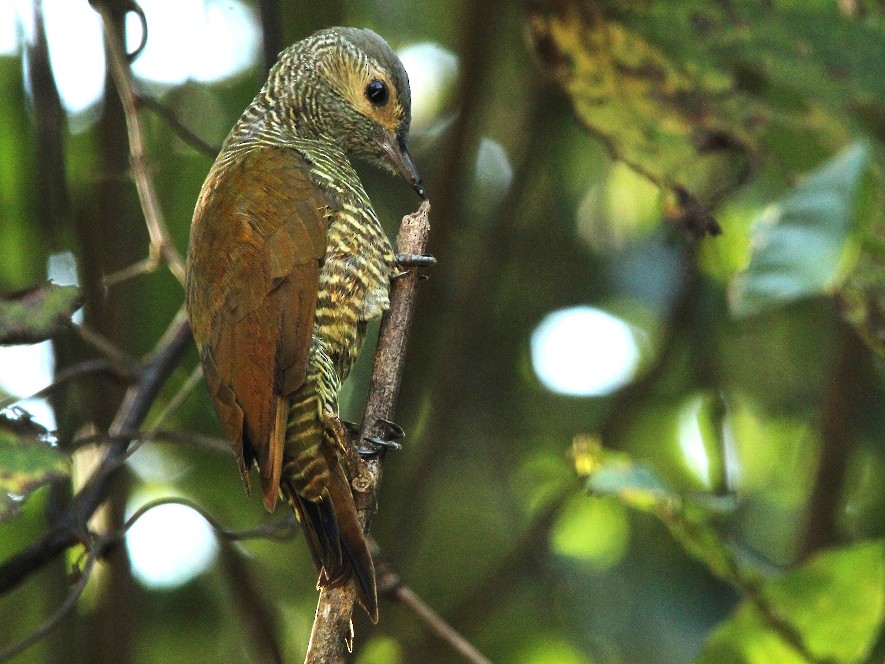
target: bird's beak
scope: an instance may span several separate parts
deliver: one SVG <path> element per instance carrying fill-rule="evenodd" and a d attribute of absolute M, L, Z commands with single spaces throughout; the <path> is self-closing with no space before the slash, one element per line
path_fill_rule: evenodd
<path fill-rule="evenodd" d="M 406 148 L 405 142 L 399 139 L 391 133 L 385 131 L 378 140 L 381 149 L 394 169 L 423 199 L 428 198 L 423 183 L 413 162 Z"/>

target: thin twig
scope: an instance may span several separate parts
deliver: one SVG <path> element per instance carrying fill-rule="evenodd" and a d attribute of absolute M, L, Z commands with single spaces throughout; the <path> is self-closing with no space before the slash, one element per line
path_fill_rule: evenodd
<path fill-rule="evenodd" d="M 220 438 L 189 432 L 170 430 L 153 429 L 148 431 L 121 431 L 116 434 L 104 433 L 97 433 L 75 438 L 65 449 L 70 451 L 96 444 L 119 443 L 138 441 L 149 441 L 163 443 L 170 443 L 197 447 L 224 454 L 232 454 L 232 449 L 229 442 Z M 135 445 L 131 445 L 122 461 L 131 456 Z"/>
<path fill-rule="evenodd" d="M 88 520 L 104 500 L 112 479 L 128 449 L 129 442 L 126 438 L 111 443 L 96 470 L 73 500 L 65 513 L 37 540 L 5 561 L 0 566 L 0 594 L 4 594 L 16 587 L 33 573 L 59 556 L 70 547 L 80 542 Z M 110 436 L 118 436 L 125 432 L 137 430 L 145 418 L 159 391 L 193 339 L 183 309 L 176 316 L 144 365 L 137 382 L 129 388 L 110 429 Z"/>
<path fill-rule="evenodd" d="M 0 411 L 24 400 L 44 398 L 66 382 L 78 378 L 98 373 L 106 373 L 121 380 L 129 380 L 131 376 L 125 373 L 121 373 L 120 368 L 105 359 L 94 359 L 83 361 L 65 368 L 57 373 L 52 383 L 36 392 L 26 396 L 15 396 L 0 400 Z"/>
<path fill-rule="evenodd" d="M 465 660 L 474 664 L 491 664 L 491 660 L 488 659 L 458 632 L 442 619 L 440 615 L 429 606 L 406 585 L 400 584 L 387 596 L 395 599 L 408 608 L 420 618 L 431 631 L 444 641 L 454 650 L 463 656 Z"/>
<path fill-rule="evenodd" d="M 187 397 L 193 390 L 199 382 L 202 377 L 202 367 L 199 363 L 188 377 L 185 382 L 147 429 L 149 435 L 134 439 L 126 455 L 127 458 L 131 457 L 154 433 L 159 431 L 162 426 L 171 415 L 175 413 Z M 200 443 L 202 446 L 207 437 L 203 437 Z M 230 450 L 229 444 L 224 446 Z M 168 441 L 172 437 L 167 437 Z M 213 447 L 216 447 L 213 441 Z"/>
<path fill-rule="evenodd" d="M 148 430 L 152 431 L 159 429 L 180 407 L 196 386 L 200 383 L 203 373 L 201 364 L 197 364 L 194 369 L 179 389 L 178 391 L 152 423 Z"/>
<path fill-rule="evenodd" d="M 413 268 L 392 283 L 390 298 L 390 309 L 382 320 L 365 413 L 360 432 L 360 439 L 384 434 L 378 430 L 378 419 L 393 420 L 404 366 L 406 344 L 416 300 L 419 277 L 417 269 Z M 351 618 L 355 596 L 352 583 L 338 587 L 325 589 L 321 592 L 304 664 L 335 664 L 343 661 L 345 648 L 349 644 L 351 635 Z M 384 457 L 384 449 L 380 449 L 374 458 L 359 460 L 353 476 L 352 486 L 360 520 L 365 532 L 376 511 Z M 404 217 L 399 231 L 396 250 L 398 254 L 425 254 L 429 231 L 429 204 L 425 201 L 416 213 Z"/>
<path fill-rule="evenodd" d="M 220 152 L 220 146 L 214 146 L 199 136 L 182 122 L 170 108 L 156 100 L 144 95 L 137 95 L 137 101 L 140 106 L 151 111 L 160 117 L 168 124 L 178 137 L 197 151 L 213 158 Z"/>
<path fill-rule="evenodd" d="M 431 631 L 472 664 L 492 664 L 489 660 L 427 604 L 410 588 L 405 584 L 398 572 L 383 554 L 375 541 L 370 539 L 370 545 L 377 572 L 379 593 L 389 599 L 399 602 L 414 613 Z"/>
<path fill-rule="evenodd" d="M 276 541 L 286 541 L 292 538 L 298 529 L 297 520 L 293 513 L 289 513 L 285 518 L 277 520 L 248 529 L 234 530 L 226 528 L 197 503 L 186 498 L 180 497 L 165 497 L 152 500 L 144 504 L 129 517 L 124 525 L 124 532 L 129 530 L 136 521 L 149 511 L 163 505 L 180 505 L 185 506 L 197 512 L 218 535 L 228 541 L 232 542 L 253 539 L 266 539 Z"/>
<path fill-rule="evenodd" d="M 165 261 L 176 278 L 184 285 L 185 265 L 174 244 L 165 223 L 160 203 L 150 170 L 147 158 L 145 137 L 138 110 L 138 97 L 135 92 L 132 76 L 122 40 L 109 7 L 102 2 L 97 8 L 102 17 L 109 68 L 122 104 L 126 119 L 131 159 L 132 176 L 135 182 L 150 238 L 150 257 Z"/>
<path fill-rule="evenodd" d="M 152 255 L 105 276 L 102 282 L 104 287 L 108 288 L 142 275 L 154 272 L 160 264 L 159 260 L 154 254 L 152 249 Z"/>
<path fill-rule="evenodd" d="M 82 340 L 97 350 L 115 364 L 130 373 L 138 367 L 138 361 L 111 341 L 85 324 L 71 325 Z"/>
<path fill-rule="evenodd" d="M 146 502 L 128 519 L 120 530 L 97 539 L 88 551 L 87 558 L 76 585 L 65 601 L 48 620 L 33 632 L 23 639 L 0 652 L 0 663 L 5 662 L 37 642 L 51 632 L 74 609 L 88 582 L 96 561 L 121 540 L 136 522 L 148 512 L 160 506 L 174 504 L 186 506 L 194 510 L 204 519 L 220 538 L 228 542 L 234 542 L 255 539 L 263 539 L 275 541 L 286 541 L 292 539 L 298 529 L 298 523 L 293 513 L 282 519 L 248 529 L 234 530 L 225 527 L 200 506 L 189 499 L 178 497 L 166 497 Z"/>

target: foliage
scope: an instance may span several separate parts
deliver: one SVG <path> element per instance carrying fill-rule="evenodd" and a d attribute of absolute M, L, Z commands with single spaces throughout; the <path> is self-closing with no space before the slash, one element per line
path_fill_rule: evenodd
<path fill-rule="evenodd" d="M 718 520 L 734 509 L 734 501 L 722 496 L 679 494 L 652 470 L 622 455 L 606 454 L 598 449 L 582 452 L 585 457 L 580 463 L 589 473 L 587 488 L 594 495 L 615 497 L 629 507 L 652 514 L 661 520 L 685 551 L 703 563 L 712 573 L 735 586 L 745 597 L 732 614 L 715 629 L 699 659 L 699 664 L 760 663 L 773 660 L 788 662 L 864 662 L 868 656 L 885 619 L 885 540 L 875 540 L 818 554 L 788 573 L 767 573 L 742 558 L 728 541 Z"/>
<path fill-rule="evenodd" d="M 368 25 L 397 48 L 434 41 L 413 81 L 413 97 L 432 99 L 410 136 L 410 149 L 431 194 L 431 251 L 439 261 L 421 284 L 396 417 L 407 433 L 402 452 L 388 454 L 373 535 L 402 580 L 493 661 L 532 664 L 880 663 L 885 655 L 885 369 L 885 78 L 881 77 L 885 19 L 881 3 L 840 1 L 541 0 L 488 3 L 475 0 L 373 3 L 248 2 L 272 52 L 326 25 Z M 35 35 L 31 49 L 0 56 L 0 336 L 5 344 L 51 339 L 57 384 L 46 390 L 58 431 L 39 431 L 25 414 L 0 420 L 0 495 L 18 498 L 0 503 L 0 567 L 47 532 L 82 489 L 93 463 L 121 442 L 108 440 L 129 387 L 150 380 L 184 293 L 151 242 L 132 174 L 126 122 L 111 85 L 96 106 L 68 116 L 54 92 L 50 59 Z M 102 509 L 66 524 L 74 543 L 16 589 L 0 594 L 0 649 L 34 632 L 66 600 L 68 565 L 95 541 L 106 546 L 77 606 L 45 639 L 9 661 L 115 663 L 302 660 L 316 604 L 314 569 L 302 541 L 277 542 L 281 521 L 244 494 L 188 342 L 139 425 L 157 435 L 131 446 Z M 245 72 L 215 82 L 137 80 L 145 153 L 136 170 L 152 178 L 173 244 L 183 256 L 196 197 L 214 156 L 176 131 L 168 114 L 217 146 L 265 79 L 257 58 Z M 533 371 L 532 334 L 548 314 L 574 306 L 596 306 L 624 321 L 640 356 L 624 387 L 597 397 L 548 391 Z M 145 500 L 184 495 L 226 540 L 214 565 L 178 587 L 156 588 L 133 578 L 122 541 L 127 519 Z M 404 604 L 384 598 L 378 627 L 355 618 L 355 662 L 462 662 Z M 417 205 L 409 188 L 388 175 L 361 168 L 361 179 L 388 231 Z M 344 390 L 341 415 L 359 422 L 373 359 L 365 351 Z M 13 390 L 17 348 L 0 348 L 0 387 L 5 404 L 43 386 Z M 77 287 L 46 283 L 53 257 L 71 254 Z M 152 23 L 147 46 L 184 55 L 184 38 L 169 39 Z M 185 547 L 171 525 L 156 537 L 157 552 Z M 583 350 L 607 342 L 578 336 L 568 350 L 576 368 Z M 434 79 L 431 53 L 446 53 L 445 78 Z M 209 2 L 213 18 L 239 3 Z M 53 492 L 33 489 L 73 474 Z"/>
<path fill-rule="evenodd" d="M 60 286 L 47 282 L 0 299 L 0 344 L 14 344 L 35 343 L 55 336 L 68 323 L 73 312 L 82 305 L 81 295 L 78 288 L 71 286 Z"/>
<path fill-rule="evenodd" d="M 52 481 L 66 477 L 69 473 L 69 459 L 65 454 L 49 444 L 49 432 L 31 419 L 26 412 L 19 410 L 14 411 L 0 411 L 0 521 L 8 518 L 17 512 L 21 503 L 37 489 Z"/>

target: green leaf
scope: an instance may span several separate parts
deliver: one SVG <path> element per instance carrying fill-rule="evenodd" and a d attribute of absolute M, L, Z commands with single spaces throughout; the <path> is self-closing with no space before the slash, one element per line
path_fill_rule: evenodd
<path fill-rule="evenodd" d="M 83 304 L 79 289 L 74 286 L 60 286 L 47 281 L 29 289 L 0 298 L 0 345 L 37 343 L 56 335 L 69 321 L 72 314 Z"/>
<path fill-rule="evenodd" d="M 847 149 L 808 177 L 790 193 L 767 210 L 756 222 L 750 263 L 746 271 L 737 276 L 732 284 L 730 299 L 732 314 L 741 317 L 757 314 L 805 297 L 833 293 L 841 284 L 847 274 L 846 261 L 851 255 L 849 239 L 854 228 L 856 202 L 869 161 L 870 148 L 862 142 Z"/>
<path fill-rule="evenodd" d="M 743 601 L 732 616 L 720 625 L 711 636 L 698 662 L 702 664 L 761 664 L 769 662 L 787 662 L 829 661 L 847 664 L 864 661 L 869 654 L 885 618 L 885 542 L 879 540 L 822 552 L 794 571 L 762 585 L 756 594 Z"/>
<path fill-rule="evenodd" d="M 592 134 L 599 136 L 611 153 L 672 194 L 666 210 L 690 231 L 716 230 L 708 212 L 765 165 L 790 178 L 809 158 L 845 145 L 859 132 L 874 134 L 881 130 L 885 89 L 881 72 L 881 46 L 885 33 L 883 21 L 850 19 L 828 0 L 768 3 L 760 0 L 738 0 L 726 3 L 699 3 L 688 0 L 653 2 L 598 0 L 563 2 L 537 0 L 530 5 L 527 27 L 542 65 L 568 95 L 578 118 Z M 778 140 L 782 146 L 777 163 L 764 159 Z"/>
<path fill-rule="evenodd" d="M 29 413 L 17 408 L 0 412 L 0 521 L 7 519 L 15 514 L 19 506 L 33 491 L 50 482 L 68 476 L 70 472 L 69 457 L 48 443 L 49 432 L 31 419 Z"/>
<path fill-rule="evenodd" d="M 680 499 L 659 476 L 646 466 L 634 463 L 623 457 L 613 456 L 609 459 L 607 454 L 605 460 L 593 472 L 588 479 L 587 488 L 593 494 L 603 496 L 609 495 L 615 496 L 626 505 L 642 511 L 654 511 L 668 508 Z"/>
<path fill-rule="evenodd" d="M 613 496 L 628 507 L 652 514 L 661 520 L 687 553 L 701 562 L 714 574 L 727 581 L 737 584 L 755 574 L 752 570 L 741 570 L 733 554 L 715 526 L 714 520 L 733 510 L 733 504 L 724 497 L 704 494 L 697 498 L 688 497 L 677 493 L 651 469 L 641 464 L 630 461 L 626 455 L 614 455 L 600 452 L 594 469 L 588 479 L 587 488 L 592 494 L 600 496 Z"/>

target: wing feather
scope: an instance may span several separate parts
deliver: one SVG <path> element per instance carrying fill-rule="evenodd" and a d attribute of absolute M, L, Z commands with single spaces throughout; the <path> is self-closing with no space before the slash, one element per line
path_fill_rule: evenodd
<path fill-rule="evenodd" d="M 325 254 L 328 219 L 335 205 L 309 177 L 306 161 L 295 151 L 287 148 L 265 147 L 250 150 L 213 169 L 205 183 L 195 211 L 188 260 L 187 307 L 212 397 L 245 477 L 252 460 L 257 460 L 267 507 L 272 509 L 278 496 L 288 397 L 304 383 L 314 321 L 320 267 Z"/>

